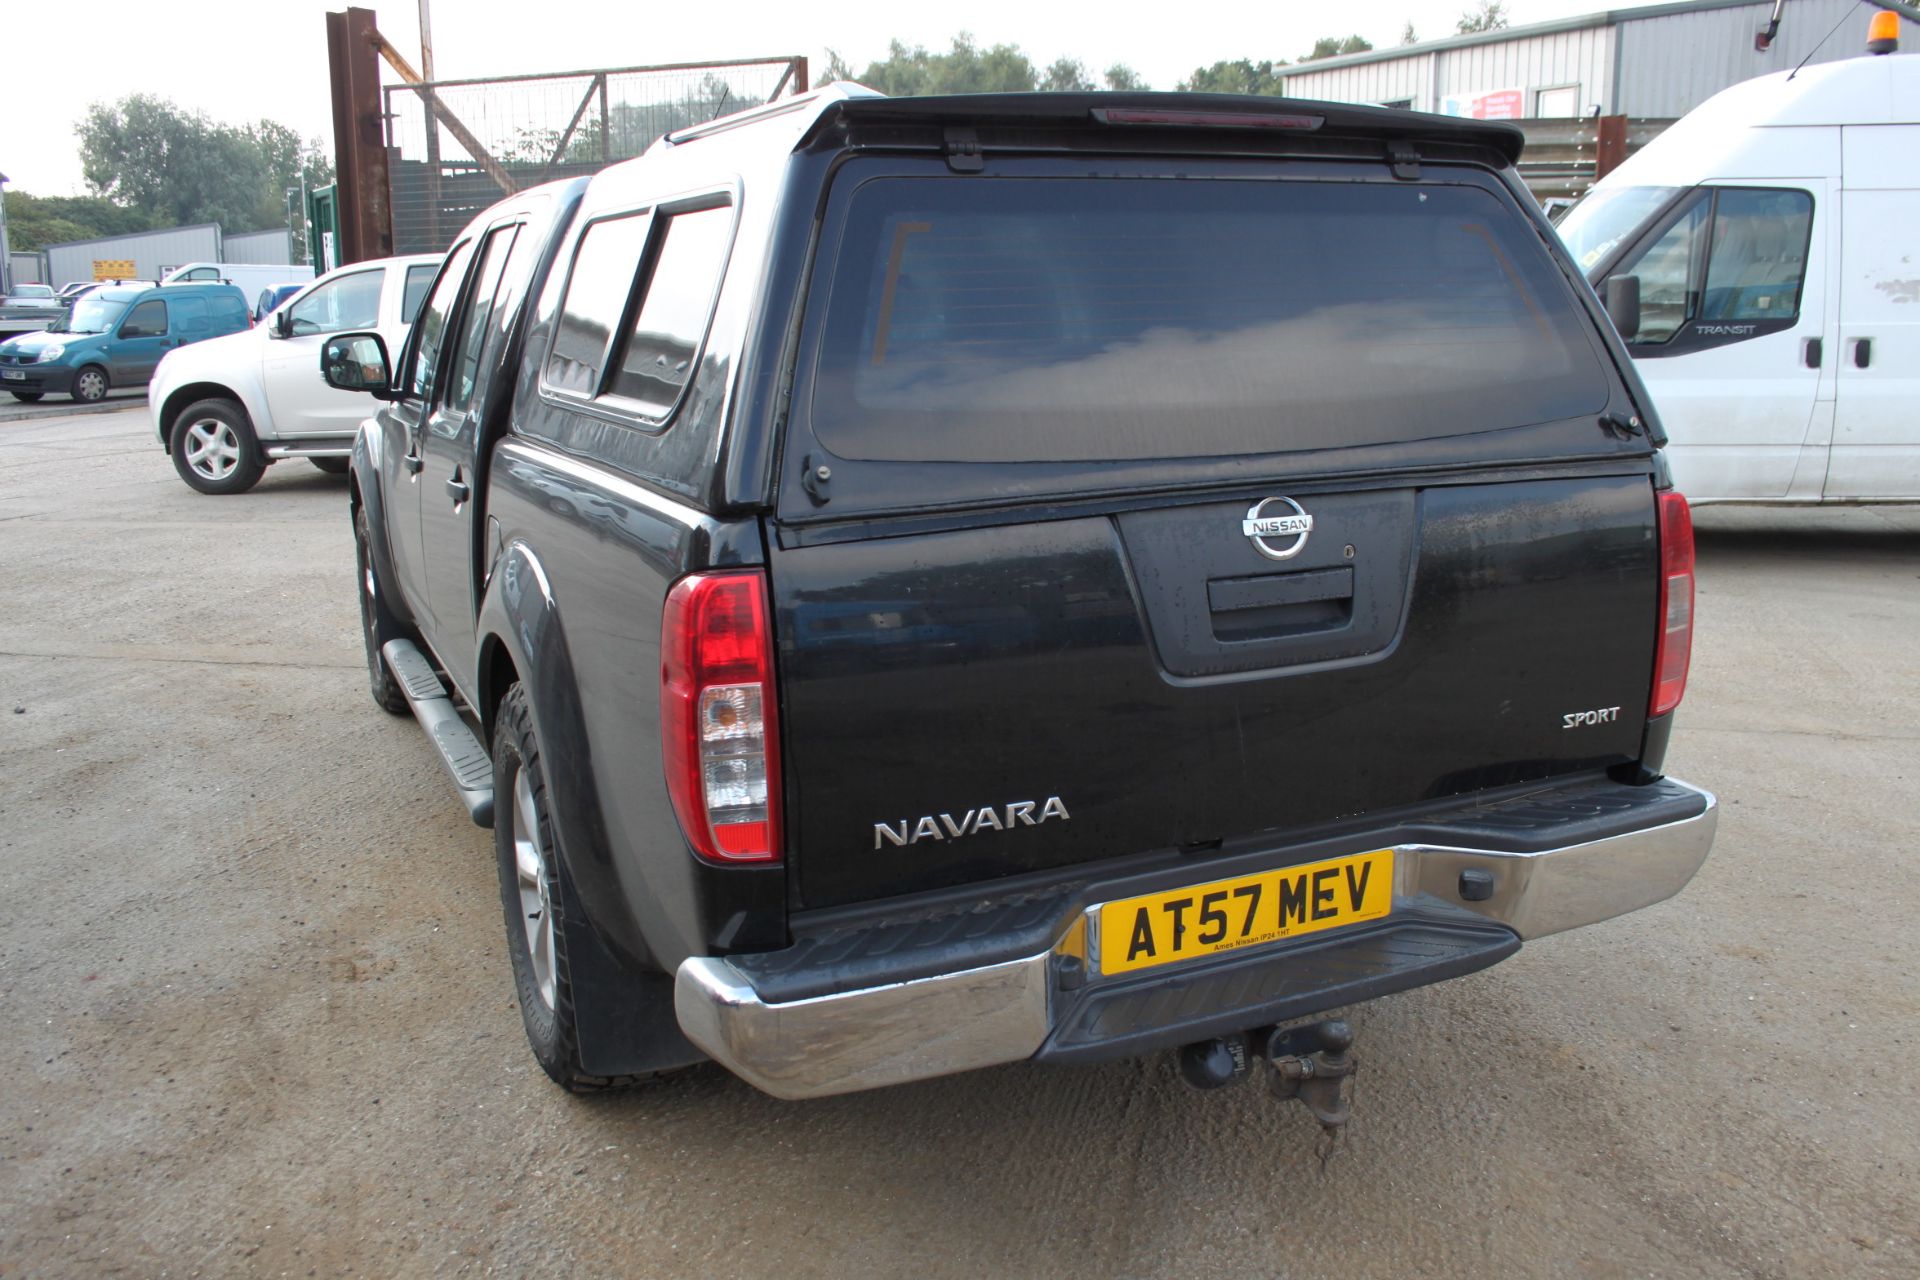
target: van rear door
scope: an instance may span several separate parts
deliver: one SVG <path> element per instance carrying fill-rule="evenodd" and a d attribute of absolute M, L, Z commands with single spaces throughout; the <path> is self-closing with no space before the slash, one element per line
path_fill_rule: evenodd
<path fill-rule="evenodd" d="M 843 166 L 830 194 L 805 315 L 770 563 L 782 704 L 789 860 L 800 905 L 818 907 L 1170 849 L 1207 850 L 1483 788 L 1598 770 L 1639 756 L 1656 628 L 1655 516 L 1648 442 L 1602 421 L 1633 413 L 1572 269 L 1491 171 L 1429 164 L 1414 182 L 1375 162 L 1118 159 L 1083 160 L 1004 158 L 963 177 L 936 161 L 859 159 Z"/>

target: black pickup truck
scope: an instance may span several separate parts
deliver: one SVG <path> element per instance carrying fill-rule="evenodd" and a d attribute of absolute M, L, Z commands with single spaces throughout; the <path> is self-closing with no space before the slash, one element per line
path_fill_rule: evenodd
<path fill-rule="evenodd" d="M 1351 1066 L 1329 1010 L 1491 966 L 1532 939 L 1660 902 L 1686 885 L 1712 843 L 1714 798 L 1662 772 L 1688 668 L 1694 583 L 1689 508 L 1667 482 L 1656 417 L 1605 312 L 1514 174 L 1521 136 L 1506 126 L 1331 104 L 1197 95 L 1071 94 L 892 99 L 837 85 L 665 137 L 640 159 L 503 200 L 459 235 L 402 351 L 369 334 L 337 334 L 322 350 L 322 376 L 383 400 L 354 448 L 351 496 L 373 696 L 420 719 L 475 821 L 494 830 L 513 973 L 533 1050 L 553 1079 L 576 1090 L 628 1082 L 710 1058 L 779 1097 L 821 1096 L 1013 1061 L 1088 1062 L 1177 1046 L 1197 1083 L 1231 1080 L 1261 1056 L 1301 1078 Z"/>

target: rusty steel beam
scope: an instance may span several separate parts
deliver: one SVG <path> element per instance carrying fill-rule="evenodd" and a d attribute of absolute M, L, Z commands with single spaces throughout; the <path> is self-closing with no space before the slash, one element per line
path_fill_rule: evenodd
<path fill-rule="evenodd" d="M 377 35 L 373 11 L 352 6 L 343 13 L 326 13 L 338 193 L 339 253 L 341 264 L 393 255 L 388 160 L 383 140 L 381 88 L 374 45 Z"/>
<path fill-rule="evenodd" d="M 1603 178 L 1625 161 L 1628 155 L 1627 130 L 1627 117 L 1623 115 L 1597 117 L 1597 128 L 1595 164 L 1595 180 Z"/>
<path fill-rule="evenodd" d="M 436 117 L 506 195 L 515 193 L 518 189 L 510 175 L 490 154 L 477 138 L 447 107 L 434 91 L 437 85 L 424 81 L 399 51 L 375 30 L 373 34 L 374 47 L 408 86 L 420 94 L 430 109 L 429 128 Z"/>

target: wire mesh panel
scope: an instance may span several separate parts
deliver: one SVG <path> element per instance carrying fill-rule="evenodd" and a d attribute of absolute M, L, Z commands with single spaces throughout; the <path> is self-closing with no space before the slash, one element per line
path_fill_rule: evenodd
<path fill-rule="evenodd" d="M 551 180 L 592 173 L 611 163 L 637 156 L 663 134 L 807 89 L 805 58 L 787 57 L 728 62 L 611 69 L 384 87 L 394 253 L 405 254 L 443 251 L 468 220 L 506 195 Z"/>

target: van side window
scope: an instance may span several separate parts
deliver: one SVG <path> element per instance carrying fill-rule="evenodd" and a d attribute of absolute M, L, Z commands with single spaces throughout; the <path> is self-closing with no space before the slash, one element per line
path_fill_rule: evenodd
<path fill-rule="evenodd" d="M 725 261 L 732 227 L 732 207 L 723 206 L 676 214 L 663 220 L 656 238 L 655 262 L 623 347 L 609 393 L 635 404 L 646 416 L 660 418 L 672 410 L 688 380 L 705 333 Z"/>
<path fill-rule="evenodd" d="M 624 314 L 651 219 L 641 214 L 600 220 L 587 226 L 575 255 L 544 377 L 549 388 L 589 398 L 598 392 L 612 338 Z"/>
<path fill-rule="evenodd" d="M 248 312 L 243 299 L 229 295 L 219 295 L 210 300 L 211 309 L 216 326 L 225 331 L 236 331 L 247 327 Z"/>
<path fill-rule="evenodd" d="M 164 336 L 168 331 L 168 319 L 166 305 L 161 299 L 148 299 L 135 306 L 121 326 L 120 334 L 121 338 Z"/>
<path fill-rule="evenodd" d="M 1641 347 L 1667 343 L 1691 321 L 1709 325 L 1773 321 L 1790 322 L 1797 318 L 1806 266 L 1813 209 L 1812 195 L 1804 191 L 1763 188 L 1710 188 L 1696 193 L 1668 229 L 1636 257 L 1628 259 L 1612 273 L 1638 275 L 1641 294 L 1641 326 L 1631 345 Z"/>
<path fill-rule="evenodd" d="M 466 273 L 467 264 L 472 254 L 473 242 L 469 241 L 457 246 L 452 250 L 432 292 L 424 304 L 414 330 L 414 347 L 412 365 L 406 385 L 412 395 L 425 397 L 431 389 L 435 370 L 445 338 L 448 320 Z"/>
<path fill-rule="evenodd" d="M 1678 219 L 1634 261 L 1623 263 L 1614 273 L 1638 275 L 1640 282 L 1640 327 L 1632 343 L 1639 345 L 1664 342 L 1673 337 L 1683 324 L 1694 318 L 1698 309 L 1700 283 L 1707 248 L 1706 229 L 1711 196 L 1704 192 L 1690 203 Z"/>
<path fill-rule="evenodd" d="M 1801 190 L 1723 189 L 1718 193 L 1713 220 L 1712 248 L 1700 318 L 1712 321 L 1788 320 L 1797 317 L 1806 264 L 1812 215 L 1812 197 Z"/>
<path fill-rule="evenodd" d="M 205 297 L 184 296 L 172 300 L 170 307 L 170 328 L 174 334 L 192 340 L 209 336 L 209 302 Z"/>

